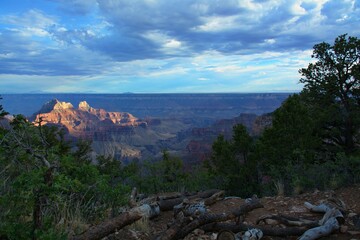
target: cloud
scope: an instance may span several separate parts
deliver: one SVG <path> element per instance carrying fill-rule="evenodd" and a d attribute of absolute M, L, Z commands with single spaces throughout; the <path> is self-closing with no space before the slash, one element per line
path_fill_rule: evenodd
<path fill-rule="evenodd" d="M 190 51 L 171 52 L 174 54 L 190 56 L 195 53 L 199 53 L 210 50 L 214 50 L 226 53 L 250 54 L 267 50 L 287 51 L 291 49 L 302 49 L 310 48 L 316 43 L 324 39 L 333 39 L 335 34 L 339 35 L 343 32 L 340 28 L 335 32 L 313 31 L 312 27 L 328 29 L 324 9 L 328 3 L 324 0 L 315 2 L 306 0 L 276 1 L 233 1 L 229 0 L 221 1 L 123 1 L 99 0 L 99 9 L 108 22 L 112 24 L 113 37 L 126 35 L 130 37 L 136 49 L 141 45 L 146 45 L 138 53 L 143 55 L 133 54 L 130 59 L 138 58 L 140 59 L 166 56 L 167 52 L 163 50 L 164 44 L 154 41 L 146 42 L 150 39 L 150 35 L 171 39 L 179 45 L 186 46 Z M 101 49 L 104 54 L 109 54 L 116 59 L 124 60 L 122 52 L 131 46 L 124 45 L 126 47 L 117 46 L 111 49 Z M 354 11 L 348 8 L 342 8 L 338 11 Z M 105 44 L 109 39 L 103 39 Z M 98 46 L 102 45 L 101 39 Z"/>
<path fill-rule="evenodd" d="M 59 5 L 59 9 L 64 12 L 73 15 L 85 15 L 93 11 L 97 6 L 97 1 L 95 0 L 50 0 L 48 1 L 53 1 L 58 3 Z"/>
<path fill-rule="evenodd" d="M 24 28 L 28 27 L 35 28 L 43 28 L 51 25 L 55 23 L 56 21 L 56 17 L 48 15 L 39 10 L 35 9 L 31 9 L 26 12 L 25 12 L 20 15 L 4 15 L 0 17 L 0 21 L 1 23 L 10 25 L 14 26 L 18 26 Z"/>
<path fill-rule="evenodd" d="M 298 77 L 297 69 L 309 61 L 309 51 L 314 44 L 324 41 L 332 43 L 335 37 L 346 32 L 353 36 L 359 36 L 360 8 L 360 0 L 320 0 L 316 1 L 308 0 L 174 0 L 170 1 L 160 0 L 63 0 L 42 0 L 45 5 L 39 4 L 25 11 L 9 12 L 0 16 L 0 79 L 3 75 L 20 76 L 47 76 L 51 79 L 79 77 L 82 83 L 95 87 L 95 82 L 107 77 L 106 86 L 115 86 L 118 81 L 133 88 L 125 91 L 132 91 L 137 88 L 130 82 L 144 83 L 143 79 L 156 81 L 159 88 L 192 89 L 201 90 L 204 82 L 215 89 L 221 85 L 222 90 L 232 90 L 235 81 L 241 82 L 242 88 L 246 90 L 245 84 L 252 86 L 249 82 L 262 78 L 269 82 L 277 77 L 285 84 L 285 75 L 294 80 Z M 76 87 L 61 85 L 57 89 L 75 89 Z M 197 83 L 193 88 L 185 85 Z M 67 81 L 68 84 L 76 84 L 76 81 Z M 85 82 L 85 78 L 93 80 Z M 291 75 L 288 71 L 295 71 Z M 167 85 L 163 83 L 172 81 Z M 281 76 L 277 72 L 282 71 Z"/>

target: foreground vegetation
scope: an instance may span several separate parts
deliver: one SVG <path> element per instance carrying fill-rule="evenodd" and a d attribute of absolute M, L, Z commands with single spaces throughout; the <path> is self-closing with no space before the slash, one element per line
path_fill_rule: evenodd
<path fill-rule="evenodd" d="M 261 136 L 255 139 L 249 135 L 246 128 L 241 125 L 234 126 L 232 140 L 220 135 L 214 143 L 211 157 L 201 166 L 185 171 L 181 159 L 171 156 L 164 150 L 162 160 L 155 162 L 147 162 L 140 164 L 135 161 L 126 166 L 105 156 L 98 156 L 95 163 L 91 154 L 91 142 L 80 141 L 75 144 L 64 141 L 64 132 L 54 127 L 43 126 L 40 119 L 37 128 L 21 116 L 15 116 L 11 126 L 0 128 L 0 176 L 1 180 L 0 193 L 0 238 L 9 239 L 66 239 L 69 234 L 77 234 L 88 225 L 118 214 L 126 203 L 131 187 L 137 187 L 140 192 L 149 193 L 169 191 L 192 191 L 215 187 L 225 189 L 228 195 L 248 196 L 256 193 L 260 195 L 281 194 L 295 194 L 315 188 L 322 189 L 334 188 L 360 182 L 360 153 L 359 148 L 360 114 L 360 42 L 357 38 L 342 35 L 335 39 L 335 44 L 321 43 L 314 46 L 313 57 L 318 60 L 300 71 L 304 87 L 301 93 L 290 96 L 272 115 L 272 126 L 266 129 Z M 6 113 L 0 104 L 0 115 L 5 117 Z"/>

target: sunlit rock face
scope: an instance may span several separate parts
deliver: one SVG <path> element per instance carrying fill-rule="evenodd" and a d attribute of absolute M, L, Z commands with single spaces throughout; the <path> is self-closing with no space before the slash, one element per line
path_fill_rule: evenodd
<path fill-rule="evenodd" d="M 98 134 L 101 132 L 119 132 L 130 133 L 132 127 L 136 127 L 140 125 L 144 127 L 145 123 L 129 113 L 119 112 L 108 112 L 103 109 L 97 109 L 93 108 L 85 101 L 80 102 L 77 110 L 71 103 L 63 102 L 55 99 L 46 103 L 34 117 L 33 123 L 38 124 L 55 124 L 67 128 L 70 134 L 76 137 L 91 137 L 92 139 L 97 136 L 104 138 L 103 134 Z"/>
<path fill-rule="evenodd" d="M 97 154 L 101 154 L 125 161 L 130 161 L 135 158 L 140 160 L 161 158 L 163 149 L 168 150 L 173 156 L 178 156 L 190 165 L 205 160 L 210 156 L 213 142 L 219 134 L 224 135 L 227 139 L 231 139 L 232 135 L 233 126 L 237 124 L 242 124 L 246 126 L 250 134 L 254 136 L 260 135 L 263 130 L 271 125 L 272 118 L 271 114 L 261 115 L 260 116 L 252 113 L 242 113 L 236 117 L 228 118 L 222 114 L 216 117 L 206 111 L 203 114 L 209 115 L 209 118 L 202 118 L 198 116 L 192 111 L 188 110 L 181 112 L 181 108 L 177 109 L 179 116 L 169 116 L 165 118 L 153 117 L 155 113 L 149 108 L 148 115 L 140 119 L 127 112 L 109 111 L 99 108 L 93 108 L 86 102 L 79 98 L 79 105 L 73 105 L 69 102 L 63 102 L 55 99 L 44 104 L 38 112 L 30 119 L 36 125 L 41 124 L 55 125 L 64 128 L 70 140 L 84 139 L 88 139 L 92 141 L 92 148 Z M 195 110 L 199 106 L 192 106 Z"/>

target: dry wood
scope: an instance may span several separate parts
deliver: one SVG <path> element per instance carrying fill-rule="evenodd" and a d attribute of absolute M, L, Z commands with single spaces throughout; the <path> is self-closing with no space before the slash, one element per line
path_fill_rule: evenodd
<path fill-rule="evenodd" d="M 186 197 L 181 197 L 177 198 L 164 200 L 160 199 L 159 202 L 160 210 L 162 211 L 166 211 L 173 210 L 173 208 L 174 206 L 179 204 L 182 203 L 185 198 Z"/>
<path fill-rule="evenodd" d="M 224 196 L 225 192 L 223 191 L 219 191 L 215 193 L 209 197 L 205 199 L 204 200 L 204 204 L 208 206 L 212 205 L 218 201 L 224 198 Z"/>
<path fill-rule="evenodd" d="M 72 237 L 71 239 L 74 240 L 97 240 L 101 239 L 118 230 L 140 219 L 143 216 L 138 212 L 133 211 L 135 212 L 125 212 L 120 215 L 119 216 L 109 220 L 101 223 L 89 229 L 81 235 Z"/>
<path fill-rule="evenodd" d="M 276 221 L 278 225 L 279 224 L 283 224 L 287 226 L 310 227 L 310 228 L 319 226 L 319 225 L 318 221 L 315 221 L 301 218 L 297 218 L 289 216 L 281 215 L 282 214 L 279 214 L 275 215 L 266 215 L 261 217 L 257 220 L 256 224 L 258 224 L 261 222 L 266 222 L 267 219 L 271 219 Z"/>
<path fill-rule="evenodd" d="M 136 204 L 137 188 L 135 187 L 134 187 L 131 192 L 130 196 L 129 205 L 130 207 L 134 207 L 138 204 Z"/>
<path fill-rule="evenodd" d="M 144 204 L 140 206 L 130 209 L 130 212 L 134 212 L 138 213 L 143 217 L 149 218 L 150 219 L 156 217 L 160 215 L 160 208 L 158 203 L 155 203 L 151 204 Z"/>
<path fill-rule="evenodd" d="M 311 211 L 316 212 L 325 212 L 325 213 L 323 217 L 319 222 L 319 226 L 320 224 L 321 226 L 310 229 L 305 232 L 299 239 L 300 240 L 312 240 L 317 239 L 321 237 L 330 235 L 333 232 L 339 229 L 341 223 L 342 225 L 345 221 L 343 215 L 339 209 L 333 207 L 333 205 L 328 205 L 330 204 L 323 203 L 317 206 L 310 204 L 312 203 L 305 202 L 305 206 Z"/>
<path fill-rule="evenodd" d="M 311 212 L 324 213 L 331 209 L 332 208 L 328 205 L 323 203 L 319 205 L 314 205 L 308 202 L 305 202 L 304 204 L 306 208 L 310 210 Z"/>
<path fill-rule="evenodd" d="M 196 198 L 200 198 L 203 199 L 208 198 L 217 193 L 222 191 L 223 190 L 215 189 L 209 189 L 211 190 L 202 191 L 204 192 L 199 192 L 196 194 L 188 197 L 189 200 Z"/>
<path fill-rule="evenodd" d="M 231 231 L 235 233 L 239 232 L 246 231 L 249 229 L 256 228 L 260 229 L 264 234 L 264 235 L 271 236 L 285 237 L 292 236 L 299 236 L 303 234 L 309 228 L 305 227 L 289 227 L 285 228 L 269 226 L 258 226 L 248 225 L 240 223 L 241 224 L 231 223 L 222 223 L 217 222 L 213 223 L 207 224 L 201 227 L 205 232 L 217 232 L 222 230 L 226 230 Z"/>
<path fill-rule="evenodd" d="M 301 240 L 311 240 L 318 239 L 318 238 L 330 235 L 331 233 L 340 228 L 339 224 L 335 217 L 332 217 L 326 221 L 324 225 L 314 228 L 308 230 L 298 239 Z"/>
<path fill-rule="evenodd" d="M 225 230 L 223 230 L 219 232 L 217 236 L 216 240 L 234 240 L 236 239 L 235 234 L 231 231 Z"/>
<path fill-rule="evenodd" d="M 239 208 L 229 213 L 215 214 L 207 213 L 199 216 L 187 224 L 183 224 L 184 220 L 180 223 L 176 222 L 168 229 L 154 239 L 170 240 L 174 240 L 183 238 L 195 229 L 207 224 L 215 222 L 219 222 L 224 221 L 238 217 L 247 213 L 254 209 L 264 207 L 257 199 L 246 203 Z"/>
<path fill-rule="evenodd" d="M 185 194 L 177 192 L 168 192 L 160 194 L 157 196 L 158 200 L 166 200 L 178 198 L 182 197 L 187 194 Z M 192 195 L 194 195 L 193 193 Z"/>
<path fill-rule="evenodd" d="M 188 199 L 192 201 L 192 202 L 201 199 L 205 202 L 205 205 L 211 205 L 215 203 L 218 199 L 222 197 L 225 191 L 214 189 L 210 190 L 208 190 L 203 192 L 199 192 L 195 194 L 187 194 L 173 193 L 168 196 L 167 195 L 159 196 L 158 199 L 159 204 L 161 212 L 162 211 L 168 211 L 173 210 L 173 207 L 183 202 L 184 199 Z"/>

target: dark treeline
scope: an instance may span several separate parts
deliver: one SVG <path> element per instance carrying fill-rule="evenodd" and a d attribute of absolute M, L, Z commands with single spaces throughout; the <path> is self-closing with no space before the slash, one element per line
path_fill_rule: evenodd
<path fill-rule="evenodd" d="M 19 114 L 10 123 L 1 120 L 0 135 L 0 239 L 65 239 L 69 236 L 79 234 L 90 225 L 119 214 L 128 202 L 130 191 L 133 187 L 146 194 L 171 191 L 195 191 L 210 188 L 220 188 L 226 190 L 227 194 L 247 197 L 255 193 L 261 196 L 276 194 L 291 195 L 314 189 L 331 189 L 360 182 L 360 153 L 359 149 L 360 115 L 360 42 L 357 38 L 341 35 L 335 39 L 334 44 L 322 43 L 315 45 L 312 57 L 317 61 L 300 70 L 304 87 L 301 93 L 292 95 L 276 110 L 272 113 L 272 126 L 265 129 L 261 136 L 254 138 L 250 136 L 243 125 L 234 125 L 232 138 L 228 139 L 220 135 L 213 144 L 211 157 L 201 165 L 184 170 L 182 160 L 164 151 L 161 161 L 132 162 L 126 166 L 106 156 L 97 156 L 95 162 L 91 154 L 91 143 L 87 141 L 79 141 L 75 144 L 64 140 L 64 132 L 58 128 L 42 125 L 41 118 L 36 127 Z M 0 104 L 0 118 L 7 114 Z"/>

